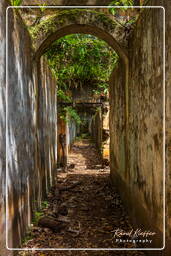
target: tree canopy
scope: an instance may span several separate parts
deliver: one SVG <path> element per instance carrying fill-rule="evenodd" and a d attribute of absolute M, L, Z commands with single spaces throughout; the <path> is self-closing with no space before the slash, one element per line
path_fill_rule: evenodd
<path fill-rule="evenodd" d="M 49 49 L 46 54 L 48 58 L 50 67 L 51 67 L 55 76 L 57 80 L 58 88 L 65 91 L 71 89 L 75 87 L 84 86 L 87 84 L 100 91 L 107 92 L 109 76 L 110 76 L 112 70 L 116 64 L 118 57 L 116 53 L 107 44 L 107 43 L 91 35 L 77 34 L 71 34 L 73 35 L 68 35 L 54 42 Z"/>

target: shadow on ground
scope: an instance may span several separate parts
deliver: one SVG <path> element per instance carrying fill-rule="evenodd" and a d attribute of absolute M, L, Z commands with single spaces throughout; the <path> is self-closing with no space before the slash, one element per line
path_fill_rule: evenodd
<path fill-rule="evenodd" d="M 58 170 L 57 179 L 57 183 L 52 189 L 48 196 L 49 205 L 43 212 L 44 215 L 57 220 L 62 227 L 58 232 L 54 232 L 51 228 L 36 226 L 32 228 L 31 235 L 31 239 L 24 244 L 25 247 L 33 248 L 119 248 L 134 248 L 138 245 L 129 242 L 125 243 L 117 243 L 115 235 L 115 230 L 119 228 L 129 232 L 132 228 L 129 218 L 126 211 L 123 206 L 119 195 L 115 188 L 111 185 L 110 180 L 109 167 L 102 168 L 99 155 L 94 145 L 85 140 L 86 141 L 79 141 L 73 145 L 69 158 L 69 166 L 71 166 L 66 173 Z M 61 251 L 43 252 L 32 251 L 31 254 L 23 252 L 19 255 L 38 255 L 40 256 L 47 255 L 117 255 L 125 256 L 128 255 L 144 256 L 144 253 L 139 251 L 106 251 Z"/>

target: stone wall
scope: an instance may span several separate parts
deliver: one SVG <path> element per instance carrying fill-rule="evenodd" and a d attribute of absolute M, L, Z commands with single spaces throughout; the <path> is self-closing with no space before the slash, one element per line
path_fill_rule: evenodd
<path fill-rule="evenodd" d="M 5 9 L 7 4 L 5 0 L 4 1 L 0 1 L 0 24 L 4 24 L 0 26 L 0 146 L 0 197 L 0 231 L 1 235 L 0 244 L 0 256 L 1 254 L 5 255 L 6 250 L 5 249 L 5 197 L 5 161 L 6 157 L 5 152 L 6 152 L 5 137 L 5 113 L 6 109 L 5 104 L 5 91 L 6 87 L 5 82 Z"/>
<path fill-rule="evenodd" d="M 111 3 L 111 0 L 68 0 L 70 1 L 66 0 L 46 0 L 47 5 L 51 5 L 72 6 L 83 6 L 88 5 L 97 6 L 100 5 L 98 6 L 103 6 L 107 5 L 106 6 L 110 3 Z M 37 1 L 35 0 L 24 0 L 23 3 L 23 5 L 37 5 Z M 44 1 L 43 0 L 39 0 L 39 3 L 44 3 Z"/>
<path fill-rule="evenodd" d="M 125 111 L 126 107 L 126 102 L 125 79 L 123 75 L 125 66 L 121 61 L 111 79 L 110 101 L 111 107 L 110 122 L 111 136 L 111 174 L 114 181 L 117 179 L 117 184 L 120 190 L 124 200 L 127 205 L 133 220 L 136 227 L 142 228 L 143 230 L 147 228 L 157 232 L 157 234 L 154 238 L 153 246 L 161 248 L 163 245 L 162 237 L 163 233 L 163 21 L 163 9 L 146 9 L 139 19 L 129 41 L 129 58 L 128 99 L 128 119 Z"/>
<path fill-rule="evenodd" d="M 101 156 L 102 156 L 102 132 L 103 124 L 102 113 L 102 109 L 100 108 L 98 109 L 97 109 L 95 114 L 92 117 L 90 124 L 90 129 L 91 135 L 94 141 Z"/>
<path fill-rule="evenodd" d="M 57 130 L 58 135 L 57 154 L 58 155 L 57 159 L 58 167 L 66 167 L 68 162 L 68 155 L 75 140 L 77 135 L 77 125 L 75 121 L 66 116 L 66 120 L 61 119 L 60 117 L 60 113 L 58 113 L 58 126 Z M 63 149 L 62 146 L 61 141 L 62 143 L 63 141 Z"/>
<path fill-rule="evenodd" d="M 57 143 L 57 161 L 58 167 L 62 166 L 62 167 L 66 166 L 67 162 L 67 154 L 66 145 L 63 149 L 62 147 L 61 140 L 63 137 L 65 140 L 65 146 L 66 144 L 66 135 L 67 129 L 66 122 L 62 119 L 60 117 L 60 113 L 58 113 L 57 132 L 58 136 Z"/>
<path fill-rule="evenodd" d="M 7 164 L 8 169 L 7 176 L 7 180 L 8 198 L 7 202 L 8 208 L 7 212 L 8 224 L 8 247 L 18 247 L 25 232 L 27 227 L 31 221 L 33 207 L 38 207 L 49 186 L 53 181 L 53 173 L 56 161 L 56 92 L 55 94 L 56 84 L 47 66 L 46 62 L 43 57 L 39 63 L 36 63 L 32 60 L 33 52 L 31 48 L 31 41 L 28 33 L 19 15 L 11 10 L 9 10 L 8 52 L 8 57 L 7 112 Z M 1 237 L 0 240 L 0 255 L 3 256 L 8 254 L 5 249 L 5 208 L 4 204 L 5 200 L 5 130 L 5 38 L 5 12 L 6 10 L 5 1 L 1 1 L 0 32 L 1 41 L 0 42 L 0 70 L 1 68 L 0 77 L 1 84 L 0 91 L 1 103 L 0 114 L 1 115 L 0 134 L 1 145 L 4 145 L 1 149 L 0 162 L 0 175 L 1 179 L 0 194 L 0 207 L 1 211 L 0 226 Z M 44 186 L 47 189 L 43 193 Z"/>
<path fill-rule="evenodd" d="M 166 226 L 166 236 L 167 240 L 166 245 L 166 250 L 168 254 L 169 255 L 171 251 L 171 19 L 170 21 L 171 13 L 171 6 L 169 1 L 159 0 L 157 0 L 158 4 L 162 5 L 165 7 L 166 15 L 166 215 L 167 219 Z"/>
<path fill-rule="evenodd" d="M 102 155 L 103 159 L 105 159 L 109 160 L 110 156 L 109 146 L 110 144 L 109 127 L 109 112 L 110 114 L 109 106 L 109 102 L 105 102 L 103 105 L 102 111 L 103 115 L 101 116 L 103 116 L 102 121 L 103 125 L 102 123 Z"/>
<path fill-rule="evenodd" d="M 126 127 L 125 120 L 125 79 L 123 75 L 123 71 L 125 70 L 124 62 L 120 62 L 112 74 L 111 78 L 110 79 L 110 95 L 109 99 L 110 105 L 110 114 L 109 118 L 110 122 L 109 121 L 110 129 L 110 162 L 111 174 L 112 176 L 119 171 L 119 175 L 122 177 L 123 176 L 126 169 L 126 154 L 125 149 L 126 151 L 125 140 L 126 136 L 125 135 L 125 125 Z"/>
<path fill-rule="evenodd" d="M 71 119 L 68 123 L 67 128 L 68 134 L 67 138 L 68 137 L 67 143 L 68 147 L 68 151 L 70 151 L 71 147 L 73 144 L 77 136 L 77 125 L 75 121 Z"/>
<path fill-rule="evenodd" d="M 110 142 L 109 131 L 109 105 L 106 101 L 101 107 L 98 108 L 100 109 L 94 109 L 95 113 L 94 115 L 93 113 L 89 123 L 89 130 L 91 135 L 93 139 L 102 158 L 103 159 L 109 160 L 109 146 Z"/>

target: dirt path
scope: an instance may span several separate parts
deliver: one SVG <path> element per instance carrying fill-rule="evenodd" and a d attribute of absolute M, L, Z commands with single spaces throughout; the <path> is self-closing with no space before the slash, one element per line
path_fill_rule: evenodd
<path fill-rule="evenodd" d="M 44 211 L 43 214 L 59 221 L 59 230 L 55 232 L 46 227 L 32 227 L 31 239 L 23 245 L 27 247 L 52 248 L 122 248 L 124 244 L 116 242 L 116 238 L 114 236 L 114 231 L 118 228 L 122 229 L 126 231 L 130 231 L 132 227 L 126 212 L 123 207 L 118 192 L 110 186 L 109 171 L 109 167 L 102 168 L 98 154 L 94 146 L 88 141 L 86 140 L 75 143 L 72 149 L 69 159 L 69 163 L 70 167 L 67 172 L 58 172 L 58 183 L 52 190 L 48 197 L 49 205 Z M 41 256 L 46 255 L 59 255 L 63 256 L 68 255 L 118 255 L 125 256 L 129 255 L 140 256 L 145 254 L 143 252 L 131 251 L 66 251 L 56 251 L 40 252 L 32 251 L 31 253 L 23 252 L 19 255 L 37 255 Z M 126 243 L 125 247 L 130 248 L 135 246 L 133 243 Z"/>

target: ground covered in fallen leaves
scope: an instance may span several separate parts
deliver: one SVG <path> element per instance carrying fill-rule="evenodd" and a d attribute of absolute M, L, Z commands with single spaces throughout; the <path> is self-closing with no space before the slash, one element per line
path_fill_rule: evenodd
<path fill-rule="evenodd" d="M 110 182 L 109 166 L 103 166 L 98 153 L 94 145 L 87 140 L 77 141 L 73 146 L 69 158 L 68 169 L 65 171 L 57 170 L 57 182 L 49 194 L 47 199 L 48 203 L 42 212 L 41 217 L 37 224 L 33 226 L 30 232 L 28 241 L 23 244 L 23 247 L 36 248 L 123 248 L 134 248 L 138 245 L 131 243 L 119 244 L 114 236 L 114 232 L 118 228 L 128 231 L 132 228 L 129 218 L 122 204 L 119 194 Z M 28 256 L 32 255 L 41 256 L 48 255 L 59 256 L 80 255 L 78 256 L 95 255 L 116 255 L 125 256 L 129 255 L 138 256 L 144 256 L 144 252 L 138 251 L 88 251 L 84 250 L 80 251 L 37 251 L 32 250 L 31 252 L 27 251 L 22 251 L 16 255 Z"/>

